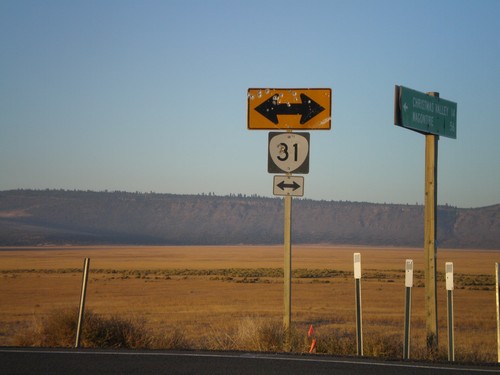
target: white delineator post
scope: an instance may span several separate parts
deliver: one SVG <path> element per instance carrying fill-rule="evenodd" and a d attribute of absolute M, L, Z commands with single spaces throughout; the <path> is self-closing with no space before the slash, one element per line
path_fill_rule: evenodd
<path fill-rule="evenodd" d="M 405 287 L 406 291 L 405 296 L 405 311 L 404 332 L 403 355 L 403 359 L 410 359 L 410 334 L 411 312 L 411 293 L 413 285 L 413 260 L 407 258 L 406 262 L 405 273 Z"/>
<path fill-rule="evenodd" d="M 454 287 L 453 270 L 453 262 L 446 262 L 445 266 L 446 276 L 447 301 L 448 323 L 448 361 L 455 361 L 454 343 L 453 310 L 453 291 Z"/>
<path fill-rule="evenodd" d="M 357 348 L 357 355 L 363 356 L 363 346 L 362 323 L 361 296 L 361 253 L 354 253 L 354 267 L 355 289 L 356 313 L 356 326 Z"/>

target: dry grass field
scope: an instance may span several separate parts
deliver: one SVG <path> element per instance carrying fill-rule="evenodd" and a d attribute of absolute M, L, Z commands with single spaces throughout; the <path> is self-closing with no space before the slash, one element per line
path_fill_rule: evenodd
<path fill-rule="evenodd" d="M 78 307 L 84 257 L 91 258 L 86 308 L 98 316 L 117 316 L 129 319 L 143 319 L 148 328 L 159 331 L 176 330 L 195 348 L 221 349 L 242 348 L 236 341 L 243 327 L 252 330 L 259 324 L 274 322 L 280 326 L 283 316 L 283 286 L 282 282 L 283 250 L 281 246 L 204 246 L 200 247 L 100 247 L 0 248 L 0 345 L 17 345 L 19 336 L 31 332 L 38 323 L 58 310 Z M 353 266 L 353 253 L 358 252 L 362 254 L 362 302 L 365 355 L 402 356 L 404 304 L 404 268 L 406 259 L 414 259 L 415 277 L 412 302 L 412 358 L 425 357 L 424 289 L 423 284 L 423 250 L 407 248 L 377 248 L 311 245 L 293 247 L 292 320 L 297 333 L 304 336 L 303 350 L 307 350 L 307 330 L 312 323 L 317 334 L 319 349 L 323 343 L 335 341 L 345 346 L 339 354 L 355 354 L 354 330 L 355 318 Z M 500 251 L 462 250 L 439 250 L 438 259 L 439 342 L 441 355 L 446 358 L 447 348 L 446 317 L 446 293 L 444 281 L 444 264 L 449 261 L 454 263 L 455 277 L 454 305 L 456 360 L 496 362 L 497 349 L 496 344 L 495 263 L 500 261 Z"/>

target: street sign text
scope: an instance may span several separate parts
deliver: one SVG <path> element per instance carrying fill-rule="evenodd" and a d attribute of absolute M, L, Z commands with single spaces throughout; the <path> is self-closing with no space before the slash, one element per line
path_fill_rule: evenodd
<path fill-rule="evenodd" d="M 394 124 L 417 131 L 422 133 L 438 135 L 451 138 L 456 138 L 457 114 L 457 104 L 453 102 L 434 96 L 401 86 L 396 86 L 395 93 L 395 112 Z"/>

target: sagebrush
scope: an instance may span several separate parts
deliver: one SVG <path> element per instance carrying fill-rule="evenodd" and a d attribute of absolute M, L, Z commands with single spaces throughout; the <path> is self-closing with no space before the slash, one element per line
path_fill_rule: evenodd
<path fill-rule="evenodd" d="M 91 348 L 153 348 L 176 349 L 185 349 L 191 346 L 182 333 L 176 328 L 161 330 L 152 330 L 147 328 L 144 319 L 126 319 L 115 316 L 106 317 L 95 314 L 91 311 L 86 311 L 82 325 L 82 333 L 80 337 L 80 346 Z M 34 319 L 30 329 L 18 334 L 15 340 L 15 344 L 21 346 L 62 347 L 71 347 L 75 346 L 78 315 L 78 309 L 61 309 L 54 311 L 47 316 Z"/>

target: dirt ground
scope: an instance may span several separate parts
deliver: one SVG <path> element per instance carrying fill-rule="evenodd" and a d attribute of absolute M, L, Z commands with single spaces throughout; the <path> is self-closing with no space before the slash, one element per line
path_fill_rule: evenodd
<path fill-rule="evenodd" d="M 217 334 L 249 317 L 267 318 L 280 321 L 283 317 L 283 279 L 275 273 L 283 268 L 283 246 L 120 247 L 102 247 L 0 248 L 0 345 L 13 345 L 15 333 L 60 308 L 78 307 L 80 295 L 84 257 L 91 258 L 86 308 L 98 314 L 142 318 L 152 327 L 176 327 L 193 339 Z M 292 258 L 293 270 L 303 270 L 292 279 L 292 322 L 306 330 L 312 323 L 317 331 L 335 326 L 353 330 L 355 320 L 353 253 L 360 252 L 362 259 L 362 299 L 364 335 L 387 333 L 403 335 L 404 305 L 405 301 L 404 270 L 406 259 L 414 259 L 415 286 L 412 290 L 412 338 L 418 342 L 425 338 L 423 270 L 423 249 L 325 246 L 294 246 Z M 444 276 L 445 262 L 453 262 L 456 284 L 454 295 L 455 343 L 457 351 L 465 352 L 472 347 L 481 347 L 487 359 L 496 360 L 496 321 L 495 262 L 500 261 L 500 251 L 466 250 L 440 250 L 438 254 L 438 310 L 441 347 L 447 344 L 446 328 L 447 318 Z M 322 270 L 336 271 L 325 275 Z"/>

